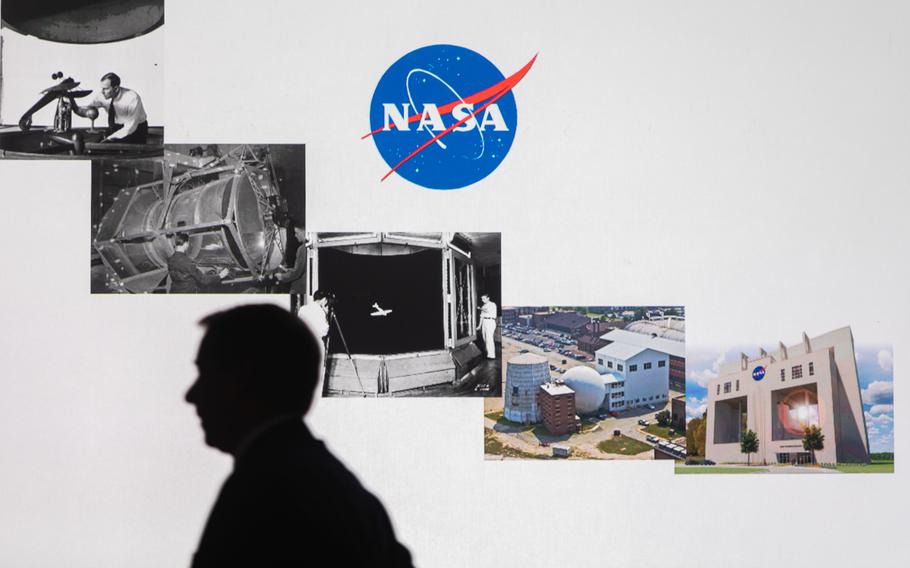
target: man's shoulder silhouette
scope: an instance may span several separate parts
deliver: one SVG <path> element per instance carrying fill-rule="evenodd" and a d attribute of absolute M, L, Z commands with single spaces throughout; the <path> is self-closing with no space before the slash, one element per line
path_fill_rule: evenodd
<path fill-rule="evenodd" d="M 312 436 L 302 420 L 314 398 L 320 362 L 320 343 L 298 317 L 273 305 L 250 305 L 212 314 L 200 322 L 207 328 L 197 355 L 198 377 L 186 394 L 186 400 L 195 406 L 208 445 L 234 456 L 234 471 L 226 480 L 206 524 L 193 561 L 194 568 L 246 566 L 332 566 L 411 567 L 410 553 L 397 540 L 384 507 L 326 447 Z"/>
<path fill-rule="evenodd" d="M 305 565 L 338 566 L 411 566 L 409 551 L 398 543 L 385 510 L 378 500 L 362 486 L 352 473 L 328 451 L 323 443 L 313 438 L 304 424 L 293 416 L 265 427 L 238 456 L 234 471 L 226 481 L 211 513 L 194 559 L 193 567 L 246 565 L 255 566 Z"/>

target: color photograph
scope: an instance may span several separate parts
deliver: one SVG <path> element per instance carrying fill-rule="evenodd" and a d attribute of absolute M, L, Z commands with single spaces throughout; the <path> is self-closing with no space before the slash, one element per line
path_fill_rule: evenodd
<path fill-rule="evenodd" d="M 681 306 L 658 307 L 626 306 L 563 307 L 556 306 L 510 307 L 503 308 L 503 398 L 485 400 L 484 435 L 485 458 L 489 460 L 524 459 L 685 459 L 685 402 L 684 383 L 686 370 L 685 311 Z"/>
<path fill-rule="evenodd" d="M 848 326 L 810 337 L 805 331 L 799 343 L 778 342 L 776 348 L 691 349 L 686 387 L 687 401 L 686 411 L 689 454 L 687 464 L 678 466 L 677 473 L 894 473 L 894 444 L 893 353 L 890 346 L 855 344 L 852 329 Z"/>

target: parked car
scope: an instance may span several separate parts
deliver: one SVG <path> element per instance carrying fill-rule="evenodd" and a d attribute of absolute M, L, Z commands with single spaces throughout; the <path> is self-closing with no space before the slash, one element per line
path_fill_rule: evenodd
<path fill-rule="evenodd" d="M 647 407 L 648 408 L 651 410 L 655 410 L 657 408 L 652 404 L 648 404 Z"/>
<path fill-rule="evenodd" d="M 647 435 L 646 438 L 647 441 L 653 443 L 658 443 L 659 441 L 658 437 L 653 435 Z"/>

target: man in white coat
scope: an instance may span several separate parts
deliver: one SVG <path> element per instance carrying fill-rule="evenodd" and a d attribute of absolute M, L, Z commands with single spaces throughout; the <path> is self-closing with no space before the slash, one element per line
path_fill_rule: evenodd
<path fill-rule="evenodd" d="M 495 346 L 495 335 L 497 315 L 497 307 L 495 303 L 491 301 L 488 294 L 481 295 L 482 306 L 479 308 L 480 312 L 480 319 L 478 326 L 481 330 L 483 340 L 485 345 L 487 359 L 496 359 Z"/>

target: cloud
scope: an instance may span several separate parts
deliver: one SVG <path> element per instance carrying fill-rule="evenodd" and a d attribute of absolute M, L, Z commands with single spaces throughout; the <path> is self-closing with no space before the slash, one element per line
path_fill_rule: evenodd
<path fill-rule="evenodd" d="M 890 428 L 893 423 L 894 419 L 890 415 L 886 414 L 881 414 L 874 416 L 868 411 L 864 413 L 867 424 L 867 428 L 869 424 L 877 426 L 886 427 Z"/>
<path fill-rule="evenodd" d="M 875 404 L 870 408 L 869 413 L 872 415 L 877 415 L 885 413 L 893 413 L 893 404 Z"/>
<path fill-rule="evenodd" d="M 862 401 L 866 404 L 874 405 L 883 404 L 893 404 L 893 383 L 889 381 L 879 381 L 872 381 L 866 388 L 862 390 Z"/>
<path fill-rule="evenodd" d="M 690 370 L 687 374 L 687 380 L 689 380 L 700 387 L 707 388 L 708 383 L 712 380 L 718 377 L 719 371 L 719 366 L 724 362 L 725 358 L 724 354 L 720 353 L 711 363 L 711 367 L 698 370 Z"/>
<path fill-rule="evenodd" d="M 697 418 L 701 418 L 707 408 L 707 403 L 705 399 L 699 399 L 695 397 L 687 397 L 686 404 L 686 417 L 687 421 Z"/>
<path fill-rule="evenodd" d="M 887 350 L 880 350 L 877 355 L 877 360 L 880 367 L 883 371 L 890 373 L 893 369 L 893 355 L 891 351 Z"/>

